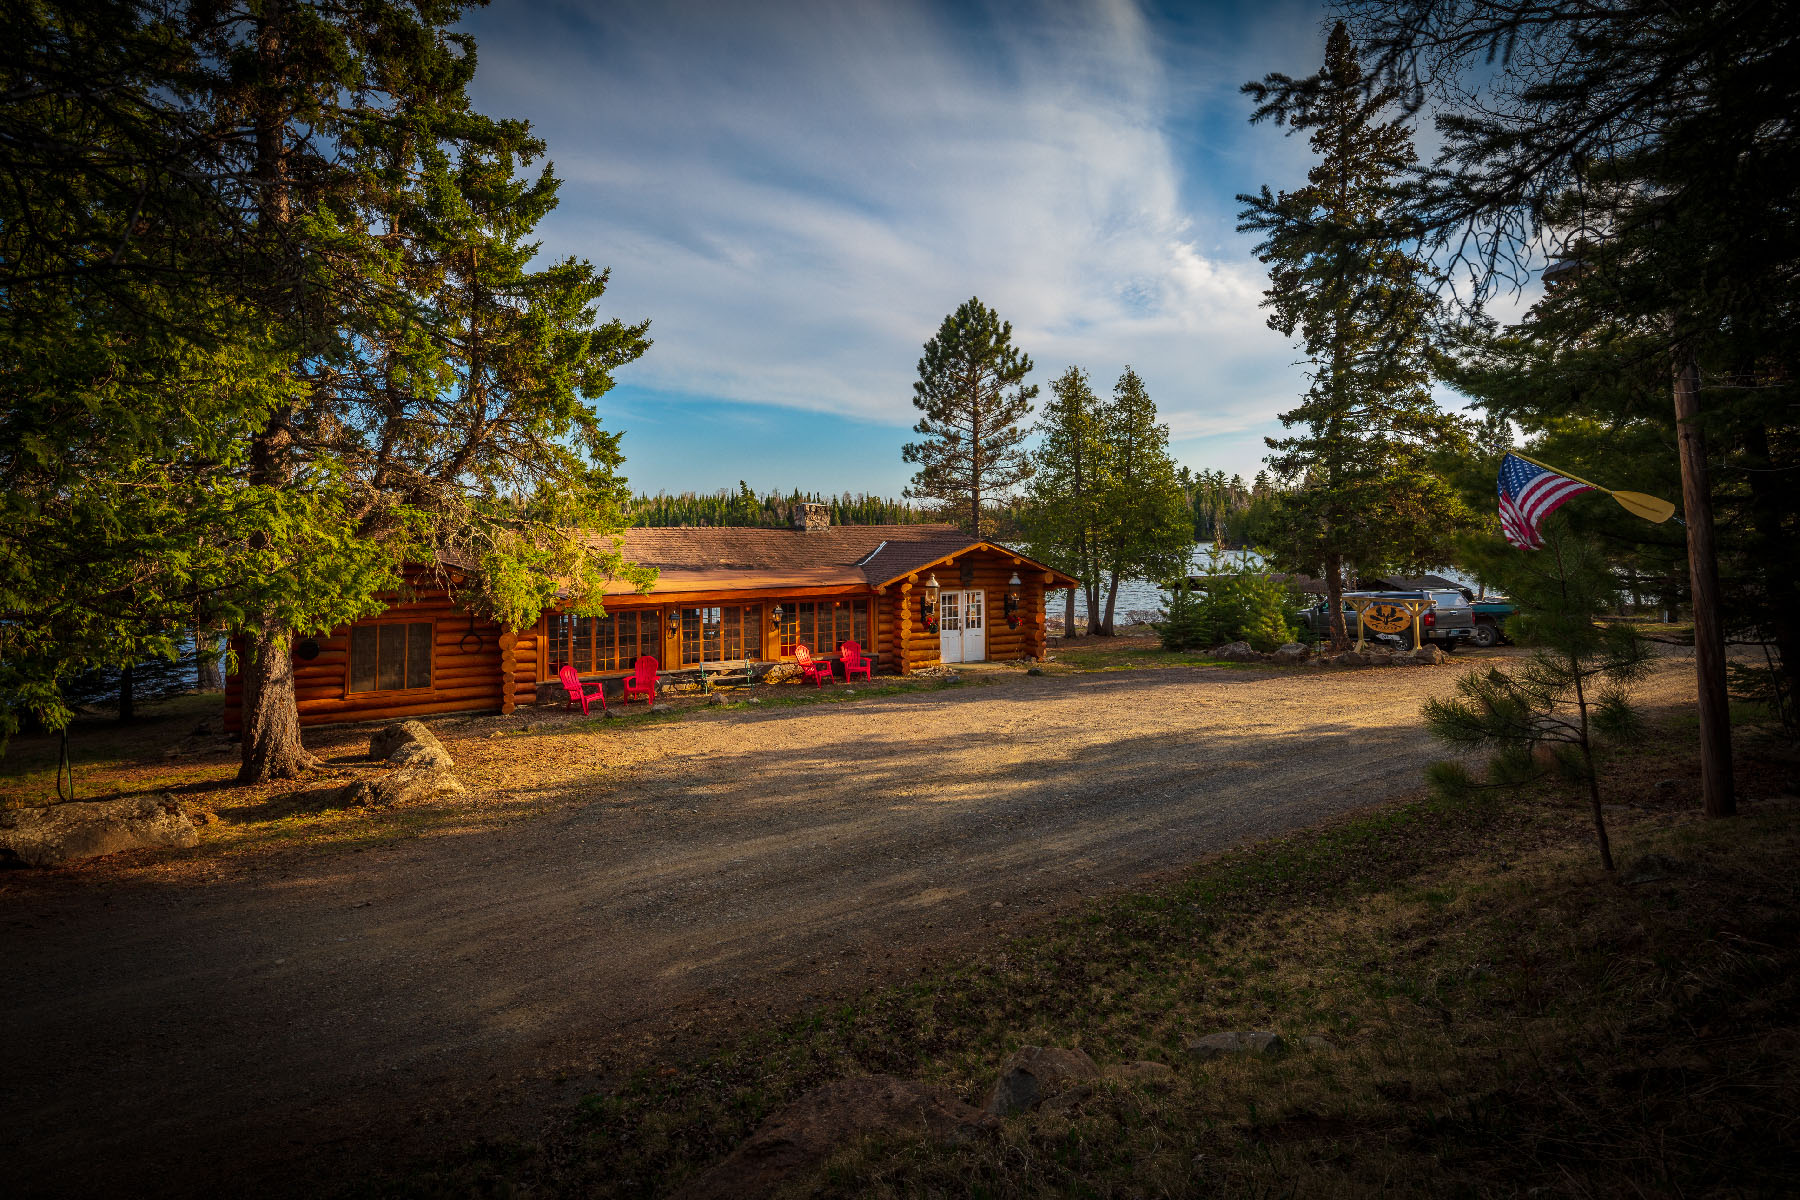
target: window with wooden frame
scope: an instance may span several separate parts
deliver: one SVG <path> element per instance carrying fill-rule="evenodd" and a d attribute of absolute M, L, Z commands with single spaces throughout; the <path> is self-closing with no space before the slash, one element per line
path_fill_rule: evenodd
<path fill-rule="evenodd" d="M 347 694 L 430 689 L 435 623 L 426 621 L 356 624 L 351 630 Z"/>
<path fill-rule="evenodd" d="M 684 608 L 680 610 L 681 636 L 681 658 L 683 666 L 699 666 L 709 663 L 761 658 L 761 605 L 726 605 Z"/>
<path fill-rule="evenodd" d="M 631 670 L 640 655 L 661 658 L 660 635 L 660 609 L 639 609 L 611 613 L 603 617 L 584 617 L 571 614 L 552 614 L 547 620 L 547 677 L 553 679 L 563 664 L 573 665 L 580 674 Z"/>
<path fill-rule="evenodd" d="M 805 644 L 815 656 L 838 654 L 843 641 L 856 640 L 866 653 L 874 653 L 869 638 L 869 601 L 865 599 L 785 602 L 780 631 L 780 653 L 783 658 L 793 657 L 795 645 Z"/>

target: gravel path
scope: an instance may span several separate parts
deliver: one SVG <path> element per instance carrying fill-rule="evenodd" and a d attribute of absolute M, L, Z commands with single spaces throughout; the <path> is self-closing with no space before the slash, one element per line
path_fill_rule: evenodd
<path fill-rule="evenodd" d="M 353 852 L 287 856 L 270 869 L 208 881 L 7 890 L 3 1132 L 9 1189 L 60 1193 L 264 1190 L 306 1193 L 364 1163 L 435 1151 L 482 1130 L 514 1130 L 663 1044 L 794 1010 L 809 1000 L 915 971 L 926 957 L 1232 844 L 1310 823 L 1415 787 L 1433 750 L 1417 724 L 1420 697 L 1449 689 L 1455 669 L 1306 674 L 1167 669 L 1036 678 L 1010 673 L 982 686 L 831 706 L 736 713 L 552 737 L 447 743 L 477 780 L 506 754 L 540 754 L 545 787 L 566 800 L 547 815 L 473 832 L 452 832 Z M 1666 667 L 1649 689 L 1677 695 L 1689 677 Z"/>

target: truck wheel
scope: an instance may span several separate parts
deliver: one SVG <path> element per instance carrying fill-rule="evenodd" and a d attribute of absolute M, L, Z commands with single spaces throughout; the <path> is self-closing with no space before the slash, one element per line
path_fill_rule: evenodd
<path fill-rule="evenodd" d="M 1500 638 L 1497 626 L 1490 622 L 1477 622 L 1474 627 L 1474 632 L 1471 640 L 1476 647 L 1484 649 L 1491 648 L 1499 644 Z"/>

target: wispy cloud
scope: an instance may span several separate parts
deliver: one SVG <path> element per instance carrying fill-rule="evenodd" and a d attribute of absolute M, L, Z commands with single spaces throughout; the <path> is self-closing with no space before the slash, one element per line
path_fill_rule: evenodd
<path fill-rule="evenodd" d="M 1204 38 L 1205 27 L 1152 21 L 1132 2 L 1002 9 L 938 8 L 901 3 L 677 4 L 595 10 L 500 4 L 471 19 L 482 46 L 477 96 L 488 111 L 530 117 L 547 138 L 564 185 L 563 205 L 543 230 L 548 254 L 578 254 L 613 267 L 610 311 L 652 318 L 655 349 L 628 373 L 633 385 L 682 395 L 830 413 L 893 426 L 911 422 L 911 383 L 921 344 L 955 305 L 974 293 L 1011 319 L 1043 382 L 1071 361 L 1089 368 L 1103 387 L 1129 362 L 1144 377 L 1179 438 L 1258 429 L 1292 401 L 1299 379 L 1290 347 L 1262 321 L 1262 271 L 1233 230 L 1233 194 L 1263 182 L 1251 172 L 1295 156 L 1272 131 L 1248 131 L 1236 84 L 1268 67 L 1305 70 L 1308 61 L 1248 61 Z M 1306 6 L 1278 27 L 1251 31 L 1277 48 L 1316 42 Z"/>

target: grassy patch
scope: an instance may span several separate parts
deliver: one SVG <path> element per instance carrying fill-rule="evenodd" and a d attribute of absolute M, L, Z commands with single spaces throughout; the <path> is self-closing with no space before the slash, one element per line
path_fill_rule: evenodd
<path fill-rule="evenodd" d="M 1168 667 L 1193 667 L 1197 666 L 1244 670 L 1271 669 L 1269 664 L 1232 662 L 1211 658 L 1197 651 L 1165 651 L 1156 639 L 1139 637 L 1089 637 L 1061 643 L 1051 655 L 1052 664 L 1077 671 L 1113 671 Z"/>
<path fill-rule="evenodd" d="M 834 1077 L 884 1072 L 942 1083 L 978 1104 L 1003 1055 L 1024 1044 L 1080 1046 L 1102 1062 L 1159 1059 L 1178 1071 L 1166 1093 L 1106 1084 L 1066 1113 L 1012 1118 L 998 1137 L 951 1149 L 904 1141 L 855 1145 L 801 1187 L 805 1195 L 1327 1195 L 1776 1193 L 1786 1188 L 1800 1138 L 1791 1115 L 1800 1104 L 1800 975 L 1800 811 L 1767 805 L 1736 821 L 1706 823 L 1657 776 L 1689 772 L 1693 745 L 1668 729 L 1653 748 L 1616 763 L 1609 799 L 1637 806 L 1614 816 L 1615 847 L 1625 867 L 1661 854 L 1660 878 L 1626 887 L 1601 875 L 1579 808 L 1554 795 L 1456 809 L 1418 800 L 1213 858 L 1169 886 L 1098 902 L 1040 932 L 996 943 L 978 958 L 940 965 L 922 979 L 827 1004 L 771 1027 L 731 1033 L 717 1050 L 687 1060 L 649 1064 L 611 1091 L 589 1097 L 540 1144 L 491 1145 L 408 1178 L 404 1194 L 637 1196 L 663 1193 L 715 1161 L 780 1104 Z M 1265 1060 L 1198 1063 L 1183 1052 L 1188 1038 L 1227 1029 L 1276 1029 L 1292 1043 L 1313 1035 L 1334 1044 Z M 1768 795 L 1793 786 L 1794 757 L 1764 743 L 1740 772 L 1746 795 Z"/>

